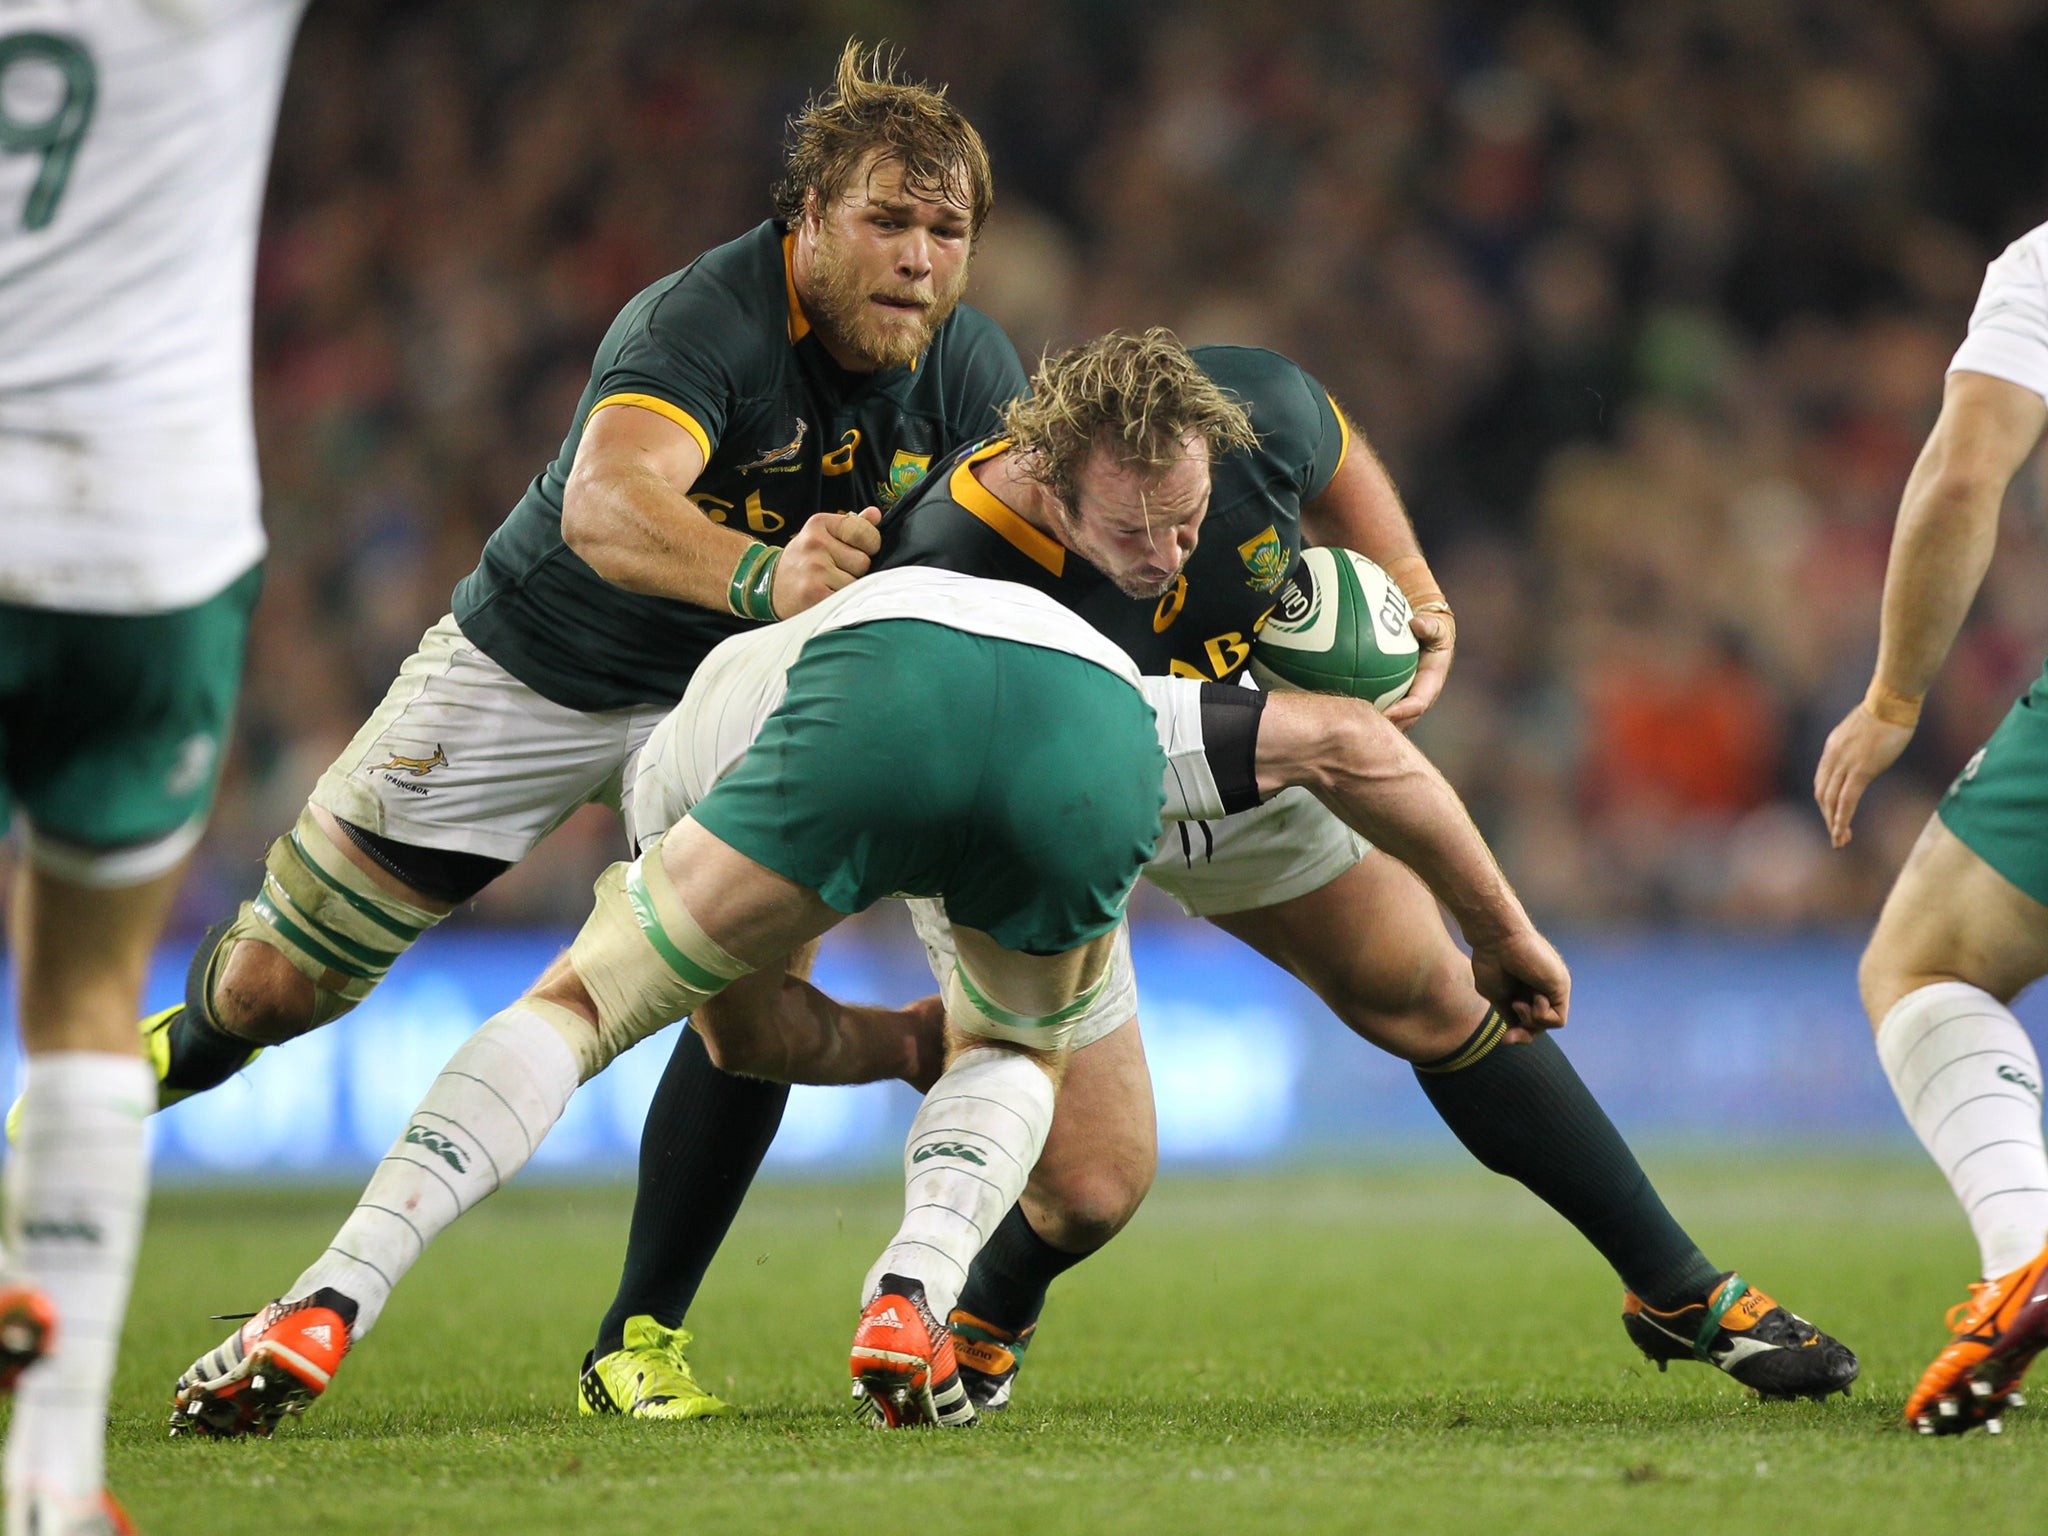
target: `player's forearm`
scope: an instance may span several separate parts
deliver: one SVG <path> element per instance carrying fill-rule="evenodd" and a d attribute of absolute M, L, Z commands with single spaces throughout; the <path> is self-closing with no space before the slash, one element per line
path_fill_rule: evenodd
<path fill-rule="evenodd" d="M 1887 567 L 1875 683 L 1911 699 L 1925 694 L 1948 654 L 1988 568 L 1994 546 L 2005 479 L 1946 466 L 1930 450 L 1916 465 L 1904 496 Z"/>
<path fill-rule="evenodd" d="M 1260 728 L 1257 767 L 1262 792 L 1294 784 L 1310 789 L 1337 816 L 1385 852 L 1410 867 L 1451 912 L 1469 941 L 1503 935 L 1528 927 L 1528 919 L 1510 885 L 1453 788 L 1400 731 L 1362 701 L 1308 694 L 1276 694 L 1268 700 Z"/>
<path fill-rule="evenodd" d="M 565 543 L 603 579 L 627 591 L 670 598 L 721 611 L 728 609 L 729 586 L 739 560 L 756 540 L 712 522 L 690 499 L 654 470 L 612 466 L 599 475 L 572 478 L 564 496 L 563 535 Z"/>

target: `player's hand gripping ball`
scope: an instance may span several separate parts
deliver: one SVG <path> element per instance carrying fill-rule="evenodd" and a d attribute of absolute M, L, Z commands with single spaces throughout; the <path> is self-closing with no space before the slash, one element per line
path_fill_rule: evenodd
<path fill-rule="evenodd" d="M 1281 586 L 1278 605 L 1256 635 L 1248 670 L 1262 688 L 1328 692 L 1366 699 L 1382 711 L 1403 697 L 1413 683 L 1419 660 L 1418 640 L 1410 625 L 1411 609 L 1403 593 L 1376 563 L 1354 551 L 1328 547 L 1306 548 L 1293 576 Z"/>

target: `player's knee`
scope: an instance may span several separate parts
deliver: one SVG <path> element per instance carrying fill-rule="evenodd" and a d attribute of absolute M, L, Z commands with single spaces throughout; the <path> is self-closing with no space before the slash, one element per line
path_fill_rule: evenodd
<path fill-rule="evenodd" d="M 1091 1252 L 1107 1243 L 1127 1224 L 1142 1203 L 1150 1187 L 1157 1160 L 1134 1155 L 1097 1162 L 1037 1194 L 1027 1209 L 1035 1231 L 1054 1247 L 1073 1253 Z"/>
<path fill-rule="evenodd" d="M 208 1012 L 218 1028 L 238 1038 L 262 1045 L 279 1044 L 312 1030 L 318 1024 L 316 987 L 277 949 L 251 938 L 223 938 L 220 956 L 208 994 Z"/>
<path fill-rule="evenodd" d="M 720 1071 L 737 1076 L 776 1080 L 781 1077 L 782 1053 L 773 1042 L 750 1028 L 745 1019 L 735 1018 L 733 1010 L 702 1007 L 691 1018 L 691 1025 L 702 1038 L 708 1060 Z"/>
<path fill-rule="evenodd" d="M 1902 999 L 1923 987 L 1959 978 L 1947 972 L 1934 969 L 1914 957 L 1901 953 L 1897 945 L 1886 942 L 1885 929 L 1881 926 L 1859 959 L 1857 977 L 1860 996 L 1872 1030 L 1877 1028 Z"/>
<path fill-rule="evenodd" d="M 188 981 L 188 1000 L 202 1004 L 220 1029 L 258 1043 L 275 1043 L 314 1029 L 349 1011 L 379 983 L 390 967 L 443 914 L 408 902 L 370 874 L 334 841 L 309 806 L 289 833 L 274 842 L 266 855 L 263 885 L 225 929 Z"/>

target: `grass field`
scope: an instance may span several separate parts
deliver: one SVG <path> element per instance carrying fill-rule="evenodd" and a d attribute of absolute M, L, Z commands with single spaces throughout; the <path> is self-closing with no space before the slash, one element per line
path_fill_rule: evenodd
<path fill-rule="evenodd" d="M 1897 1429 L 1897 1408 L 1968 1276 L 1970 1244 L 1938 1178 L 1919 1162 L 1751 1159 L 1769 1173 L 1734 1190 L 1698 1162 L 1657 1162 L 1667 1196 L 1713 1255 L 1855 1345 L 1865 1365 L 1855 1397 L 1823 1404 L 1763 1405 L 1703 1366 L 1657 1374 L 1627 1346 L 1617 1322 L 1619 1287 L 1572 1233 L 1515 1188 L 1475 1170 L 1436 1167 L 1234 1180 L 1165 1179 L 1131 1230 L 1057 1289 L 1012 1410 L 969 1432 L 876 1434 L 850 1418 L 843 1383 L 857 1280 L 894 1223 L 897 1194 L 885 1185 L 763 1187 L 744 1216 L 693 1317 L 700 1374 L 751 1410 L 744 1420 L 663 1426 L 577 1417 L 573 1372 L 608 1296 L 626 1211 L 625 1191 L 532 1186 L 501 1195 L 437 1245 L 313 1413 L 267 1442 L 167 1442 L 160 1426 L 171 1380 L 227 1327 L 206 1317 L 264 1302 L 319 1248 L 352 1197 L 343 1191 L 165 1193 L 157 1197 L 116 1395 L 111 1477 L 147 1533 L 434 1533 L 983 1530 L 995 1532 L 1287 1531 L 1820 1533 L 2019 1528 L 2039 1518 L 2045 1427 L 2019 1414 L 2002 1440 L 1922 1441 Z"/>

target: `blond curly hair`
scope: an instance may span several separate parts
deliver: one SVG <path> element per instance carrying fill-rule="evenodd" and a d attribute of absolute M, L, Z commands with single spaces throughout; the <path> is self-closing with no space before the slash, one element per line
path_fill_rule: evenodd
<path fill-rule="evenodd" d="M 1212 458 L 1256 446 L 1257 437 L 1244 406 L 1207 376 L 1172 331 L 1156 327 L 1140 333 L 1114 332 L 1042 360 L 1029 393 L 1004 408 L 1001 429 L 1019 453 L 1018 469 L 1051 491 L 1063 506 L 1073 509 L 1076 480 L 1083 465 L 1099 446 L 1110 450 L 1123 465 L 1143 471 L 1163 469 L 1185 457 L 1187 438 L 1200 437 Z"/>

